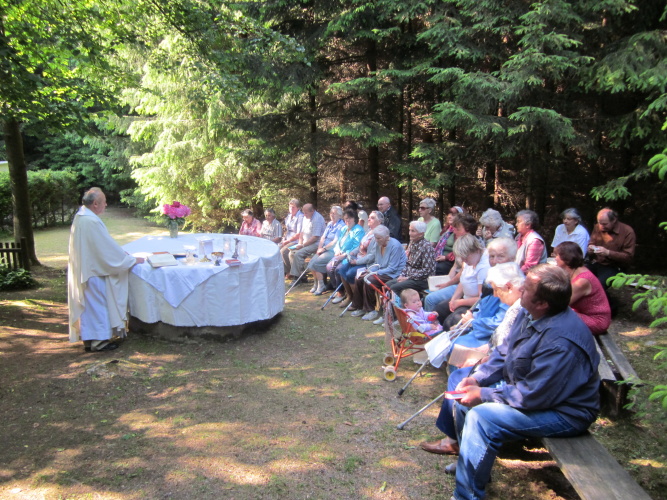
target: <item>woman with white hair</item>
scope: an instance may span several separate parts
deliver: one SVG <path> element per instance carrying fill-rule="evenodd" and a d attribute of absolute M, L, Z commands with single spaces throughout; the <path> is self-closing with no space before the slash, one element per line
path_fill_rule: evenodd
<path fill-rule="evenodd" d="M 418 220 L 426 224 L 426 229 L 424 233 L 424 238 L 434 246 L 437 244 L 440 238 L 441 224 L 439 220 L 435 216 L 435 210 L 436 202 L 431 198 L 426 198 L 420 201 L 419 208 L 418 208 L 420 216 Z"/>
<path fill-rule="evenodd" d="M 505 222 L 499 212 L 493 209 L 487 209 L 482 215 L 479 220 L 479 223 L 481 227 L 481 235 L 487 243 L 494 238 L 503 237 L 508 237 L 512 238 L 514 236 L 510 225 Z"/>
<path fill-rule="evenodd" d="M 492 287 L 494 299 L 500 301 L 499 307 L 492 316 L 485 314 L 485 304 L 491 296 L 483 298 L 479 303 L 477 312 L 473 313 L 469 311 L 463 317 L 464 321 L 472 319 L 472 330 L 458 338 L 454 343 L 471 348 L 476 348 L 491 342 L 493 334 L 493 345 L 497 345 L 502 342 L 510 330 L 504 328 L 499 331 L 500 325 L 510 307 L 516 306 L 513 312 L 515 318 L 518 313 L 520 306 L 521 288 L 525 279 L 524 274 L 515 262 L 508 262 L 491 267 L 488 272 L 486 282 Z M 488 327 L 493 324 L 493 328 Z"/>
<path fill-rule="evenodd" d="M 377 268 L 368 279 L 375 287 L 381 288 L 380 280 L 386 283 L 400 275 L 401 270 L 405 267 L 406 259 L 406 254 L 400 242 L 394 238 L 390 237 L 390 231 L 386 226 L 380 225 L 373 230 L 376 243 L 374 252 L 360 258 L 350 260 L 350 264 L 354 266 L 375 264 Z M 364 280 L 368 273 L 362 273 L 355 281 L 351 310 L 353 317 L 364 316 L 376 309 L 377 303 L 375 289 Z"/>
<path fill-rule="evenodd" d="M 578 211 L 574 208 L 568 208 L 562 212 L 560 216 L 564 223 L 557 226 L 551 246 L 554 249 L 561 243 L 565 241 L 571 241 L 579 245 L 584 255 L 586 255 L 590 236 L 587 230 L 581 224 L 582 218 Z"/>
<path fill-rule="evenodd" d="M 434 275 L 435 271 L 435 255 L 433 246 L 425 239 L 426 223 L 422 221 L 412 221 L 409 225 L 409 234 L 410 242 L 406 251 L 407 259 L 406 265 L 401 273 L 396 279 L 386 283 L 397 295 L 403 290 L 409 288 L 419 291 L 428 289 L 428 277 Z"/>

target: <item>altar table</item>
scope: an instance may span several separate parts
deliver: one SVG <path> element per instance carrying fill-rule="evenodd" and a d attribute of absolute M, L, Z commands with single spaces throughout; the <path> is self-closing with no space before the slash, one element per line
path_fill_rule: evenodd
<path fill-rule="evenodd" d="M 272 318 L 283 310 L 285 291 L 283 263 L 277 245 L 270 241 L 251 236 L 212 234 L 181 234 L 176 239 L 165 236 L 147 236 L 127 244 L 123 248 L 130 254 L 144 257 L 154 252 L 168 252 L 174 254 L 185 254 L 188 248 L 198 250 L 199 238 L 212 238 L 214 251 L 223 250 L 222 237 L 229 236 L 247 242 L 248 259 L 239 266 L 231 267 L 224 262 L 233 255 L 225 253 L 220 266 L 198 262 L 188 265 L 183 257 L 178 259 L 179 265 L 154 268 L 147 262 L 133 266 L 129 279 L 129 300 L 130 314 L 145 323 L 163 322 L 170 325 L 195 327 L 212 326 L 220 327 L 240 325 Z"/>

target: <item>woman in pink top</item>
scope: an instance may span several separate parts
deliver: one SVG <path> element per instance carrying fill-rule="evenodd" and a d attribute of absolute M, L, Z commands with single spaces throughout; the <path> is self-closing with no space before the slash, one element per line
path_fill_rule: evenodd
<path fill-rule="evenodd" d="M 571 278 L 572 290 L 572 296 L 570 302 L 570 306 L 589 328 L 594 335 L 605 334 L 611 322 L 611 311 L 609 303 L 603 288 L 598 279 L 583 265 L 584 261 L 583 252 L 578 244 L 570 241 L 558 244 L 554 250 L 557 266 L 566 271 Z"/>
<path fill-rule="evenodd" d="M 261 228 L 262 224 L 258 219 L 254 218 L 253 213 L 250 209 L 245 209 L 242 213 L 243 222 L 240 229 L 239 234 L 241 235 L 245 235 L 261 237 Z"/>
<path fill-rule="evenodd" d="M 538 264 L 545 263 L 547 259 L 546 245 L 543 238 L 536 232 L 539 225 L 539 217 L 534 211 L 528 210 L 522 210 L 517 213 L 516 218 L 516 228 L 518 233 L 517 240 L 517 245 L 518 249 L 515 261 L 520 267 L 523 272 L 527 273 L 530 269 Z"/>

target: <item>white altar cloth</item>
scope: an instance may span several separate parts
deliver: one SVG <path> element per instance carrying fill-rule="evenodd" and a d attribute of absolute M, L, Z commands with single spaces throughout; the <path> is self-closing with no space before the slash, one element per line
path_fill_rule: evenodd
<path fill-rule="evenodd" d="M 176 326 L 233 326 L 272 318 L 283 310 L 285 289 L 283 263 L 277 247 L 273 242 L 255 237 L 238 235 L 226 235 L 247 242 L 248 259 L 239 266 L 229 267 L 223 261 L 233 256 L 225 254 L 221 266 L 215 266 L 211 263 L 198 263 L 187 266 L 182 258 L 177 266 L 154 268 L 147 263 L 136 265 L 130 274 L 129 285 L 130 314 L 146 323 L 155 323 L 159 321 Z M 176 239 L 165 236 L 147 236 L 127 244 L 123 248 L 132 255 L 143 256 L 153 252 L 185 253 L 187 248 L 198 249 L 198 238 L 203 237 L 213 238 L 214 251 L 222 250 L 222 234 L 181 234 Z"/>

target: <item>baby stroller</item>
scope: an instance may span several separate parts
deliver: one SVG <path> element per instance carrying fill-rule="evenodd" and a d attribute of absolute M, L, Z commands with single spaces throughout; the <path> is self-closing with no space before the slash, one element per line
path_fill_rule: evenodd
<path fill-rule="evenodd" d="M 414 321 L 400 305 L 400 301 L 394 292 L 381 280 L 377 278 L 382 287 L 378 288 L 369 278 L 377 273 L 371 272 L 364 279 L 379 295 L 383 305 L 384 314 L 385 344 L 389 352 L 384 356 L 383 365 L 384 379 L 388 381 L 396 380 L 396 374 L 402 359 L 409 357 L 424 351 L 424 344 L 430 341 L 432 337 L 420 331 Z"/>

